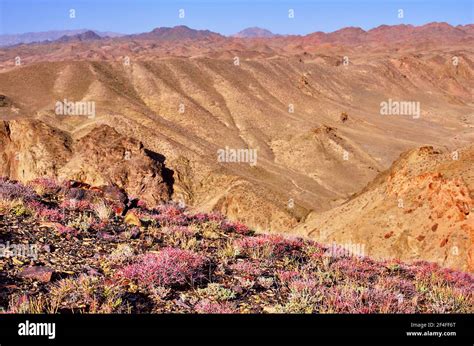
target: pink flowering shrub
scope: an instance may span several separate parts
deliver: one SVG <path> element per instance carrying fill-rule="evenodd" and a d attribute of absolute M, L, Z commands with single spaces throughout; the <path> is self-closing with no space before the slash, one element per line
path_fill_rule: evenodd
<path fill-rule="evenodd" d="M 31 187 L 25 186 L 20 183 L 6 179 L 7 178 L 0 178 L 0 199 L 13 200 L 18 199 L 22 200 L 26 202 L 32 201 L 37 199 L 38 197 L 34 190 Z"/>
<path fill-rule="evenodd" d="M 36 201 L 31 201 L 33 202 L 28 203 L 28 207 L 32 209 L 35 213 L 37 217 L 43 220 L 49 221 L 52 222 L 60 222 L 64 220 L 64 214 L 61 210 L 49 208 L 47 206 L 40 202 Z"/>
<path fill-rule="evenodd" d="M 338 272 L 343 276 L 351 278 L 355 280 L 368 281 L 376 278 L 384 273 L 386 269 L 379 264 L 367 258 L 363 258 L 363 259 L 355 257 L 351 258 L 345 257 L 341 258 L 331 265 L 331 270 Z"/>
<path fill-rule="evenodd" d="M 39 218 L 53 222 L 59 222 L 63 220 L 64 219 L 64 215 L 60 210 L 54 209 L 45 208 L 37 211 L 37 215 Z"/>
<path fill-rule="evenodd" d="M 94 231 L 99 231 L 103 230 L 107 227 L 108 223 L 108 221 L 106 220 L 102 220 L 100 221 L 93 221 L 93 223 L 91 225 L 91 229 L 96 230 Z"/>
<path fill-rule="evenodd" d="M 158 205 L 151 213 L 147 212 L 145 217 L 156 222 L 163 226 L 180 225 L 184 226 L 188 225 L 189 221 L 187 215 L 183 214 L 183 209 L 175 205 L 171 204 L 165 204 L 161 205 Z"/>
<path fill-rule="evenodd" d="M 472 292 L 474 292 L 474 278 L 472 274 L 462 272 L 458 271 L 448 268 L 443 268 L 439 267 L 438 273 L 442 280 L 453 285 L 457 287 L 463 287 L 470 290 Z"/>
<path fill-rule="evenodd" d="M 285 285 L 288 285 L 295 280 L 301 276 L 301 275 L 302 274 L 295 270 L 281 270 L 277 271 L 277 276 L 281 283 Z"/>
<path fill-rule="evenodd" d="M 424 261 L 418 261 L 409 266 L 409 270 L 412 275 L 417 281 L 427 283 L 425 284 L 448 283 L 457 288 L 471 290 L 469 291 L 474 291 L 474 277 L 472 274 L 441 267 L 437 264 Z"/>
<path fill-rule="evenodd" d="M 243 255 L 258 259 L 274 257 L 278 258 L 288 254 L 289 255 L 302 248 L 303 244 L 302 240 L 293 239 L 289 239 L 279 235 L 261 235 L 263 236 L 251 237 L 247 237 L 236 240 L 234 244 L 238 251 Z"/>
<path fill-rule="evenodd" d="M 230 269 L 238 275 L 242 277 L 249 278 L 254 278 L 259 276 L 263 274 L 264 273 L 264 269 L 261 263 L 257 262 L 243 261 L 238 261 L 237 263 L 230 265 Z"/>
<path fill-rule="evenodd" d="M 243 235 L 248 235 L 252 233 L 250 229 L 244 224 L 240 222 L 236 221 L 237 222 L 233 222 L 226 220 L 225 220 L 221 222 L 221 227 L 224 231 L 228 232 L 232 232 Z"/>
<path fill-rule="evenodd" d="M 37 193 L 41 195 L 51 193 L 57 192 L 61 187 L 54 179 L 44 177 L 42 178 L 37 178 L 31 181 L 30 181 L 28 185 L 32 187 Z"/>
<path fill-rule="evenodd" d="M 78 235 L 78 231 L 75 229 L 71 227 L 66 226 L 59 224 L 56 227 L 57 231 L 59 235 L 64 235 L 68 238 L 70 238 L 72 236 L 76 236 Z"/>
<path fill-rule="evenodd" d="M 199 223 L 202 223 L 208 221 L 208 215 L 204 213 L 199 213 L 192 216 L 192 221 Z"/>
<path fill-rule="evenodd" d="M 166 227 L 162 229 L 164 233 L 180 235 L 184 237 L 188 236 L 192 236 L 196 233 L 193 230 L 186 226 L 169 226 L 171 227 Z"/>
<path fill-rule="evenodd" d="M 292 292 L 294 293 L 315 295 L 320 289 L 319 283 L 315 280 L 311 279 L 294 279 L 289 283 L 289 287 Z"/>
<path fill-rule="evenodd" d="M 195 307 L 196 312 L 203 314 L 228 314 L 235 313 L 235 310 L 232 304 L 228 302 L 220 302 L 212 301 L 208 299 L 203 299 L 196 304 Z"/>
<path fill-rule="evenodd" d="M 147 206 L 146 202 L 142 200 L 138 200 L 137 205 L 140 208 L 146 209 L 147 207 Z"/>
<path fill-rule="evenodd" d="M 118 274 L 121 277 L 131 280 L 135 280 L 139 285 L 148 286 L 179 286 L 193 283 L 204 278 L 206 269 L 208 268 L 209 262 L 206 257 L 191 251 L 174 248 L 165 248 L 156 254 L 151 253 L 141 256 L 140 260 L 123 268 Z"/>
<path fill-rule="evenodd" d="M 219 213 L 199 213 L 192 215 L 190 218 L 191 221 L 195 223 L 202 223 L 210 221 L 220 222 L 223 220 L 223 216 Z"/>
<path fill-rule="evenodd" d="M 183 209 L 181 208 L 177 205 L 169 203 L 170 204 L 161 204 L 155 207 L 154 210 L 161 214 L 165 214 L 171 217 L 172 216 L 177 216 L 183 214 Z"/>
<path fill-rule="evenodd" d="M 89 210 L 92 208 L 91 204 L 87 201 L 83 200 L 67 199 L 60 204 L 60 208 L 61 208 L 74 211 L 82 211 Z"/>

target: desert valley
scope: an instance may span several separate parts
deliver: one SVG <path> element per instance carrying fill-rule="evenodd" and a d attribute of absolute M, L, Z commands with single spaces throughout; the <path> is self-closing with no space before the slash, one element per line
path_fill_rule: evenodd
<path fill-rule="evenodd" d="M 21 290 L 35 281 L 40 282 L 31 296 L 38 300 L 59 274 L 62 283 L 53 287 L 56 306 L 49 301 L 48 311 L 62 311 L 67 306 L 76 311 L 125 312 L 127 308 L 114 300 L 129 301 L 134 311 L 263 312 L 472 312 L 474 257 L 474 26 L 432 22 L 424 25 L 383 25 L 366 31 L 352 26 L 328 33 L 316 32 L 305 35 L 276 35 L 262 28 L 250 28 L 231 36 L 185 26 L 161 27 L 141 34 L 121 35 L 85 30 L 27 42 L 10 37 L 0 47 L 0 178 L 0 237 L 19 243 L 40 242 L 40 267 L 0 257 L 5 276 L 0 304 L 21 312 Z M 163 288 L 201 279 L 212 268 L 216 284 L 179 298 Z M 190 272 L 151 279 L 143 273 L 174 259 L 174 255 L 183 259 Z M 103 291 L 97 301 L 87 296 L 87 287 L 109 285 L 111 280 L 122 283 L 108 298 Z M 434 286 L 454 291 L 452 301 L 434 301 L 425 288 Z M 345 292 L 354 280 L 379 290 L 355 296 Z M 347 254 L 365 256 L 363 261 L 322 255 L 338 247 Z M 151 299 L 135 295 L 141 284 L 154 291 Z M 336 294 L 346 297 L 343 305 L 330 302 Z M 311 300 L 302 302 L 301 291 L 310 292 Z M 78 273 L 88 273 L 88 279 L 72 279 Z M 140 265 L 130 259 L 145 253 Z M 71 296 L 75 289 L 87 305 Z M 357 305 L 361 299 L 373 302 L 373 306 Z M 288 294 L 300 297 L 287 303 Z M 80 261 L 70 252 L 84 254 Z M 243 291 L 254 292 L 239 300 Z M 319 272 L 316 280 L 307 273 Z M 170 254 L 155 251 L 165 247 Z M 434 280 L 428 272 L 440 273 Z"/>

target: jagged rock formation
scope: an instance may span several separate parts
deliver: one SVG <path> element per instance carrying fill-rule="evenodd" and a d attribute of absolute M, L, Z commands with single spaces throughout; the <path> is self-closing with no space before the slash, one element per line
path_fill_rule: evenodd
<path fill-rule="evenodd" d="M 71 179 L 81 181 L 95 186 L 113 184 L 124 189 L 129 195 L 140 196 L 143 200 L 153 203 L 169 200 L 172 190 L 172 172 L 164 166 L 164 157 L 145 149 L 141 142 L 121 135 L 110 127 L 103 125 L 93 129 L 89 134 L 75 141 L 71 137 L 68 133 L 53 128 L 39 121 L 16 121 L 0 122 L 0 176 L 5 176 L 25 182 L 44 176 L 51 177 L 56 177 L 63 180 Z"/>
<path fill-rule="evenodd" d="M 60 167 L 72 157 L 72 140 L 67 134 L 38 121 L 20 120 L 6 121 L 0 122 L 0 176 L 4 176 L 26 182 L 42 176 L 56 176 Z"/>
<path fill-rule="evenodd" d="M 145 149 L 142 143 L 130 138 L 122 136 L 108 126 L 102 126 L 93 130 L 75 143 L 73 156 L 58 172 L 59 178 L 68 178 L 86 182 L 92 185 L 103 185 L 112 183 L 126 190 L 129 195 L 140 196 L 144 201 L 156 202 L 168 200 L 172 191 L 172 172 L 164 166 L 164 157 Z"/>
<path fill-rule="evenodd" d="M 456 268 L 466 271 L 474 271 L 474 177 L 473 173 L 474 145 L 457 152 L 449 153 L 428 147 L 412 150 L 402 155 L 389 170 L 380 175 L 362 191 L 339 207 L 324 213 L 310 215 L 306 223 L 295 230 L 298 234 L 305 234 L 324 242 L 361 244 L 365 246 L 366 254 L 379 258 L 398 258 L 411 261 L 422 259 L 436 262 L 444 266 Z"/>

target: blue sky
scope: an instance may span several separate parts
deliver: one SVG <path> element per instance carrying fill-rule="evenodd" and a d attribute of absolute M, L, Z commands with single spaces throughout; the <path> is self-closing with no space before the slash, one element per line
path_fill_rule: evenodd
<path fill-rule="evenodd" d="M 330 32 L 348 26 L 357 26 L 367 30 L 382 24 L 392 25 L 401 23 L 419 25 L 434 21 L 443 21 L 455 25 L 473 23 L 473 0 L 302 0 L 232 0 L 228 1 L 206 0 L 56 0 L 0 0 L 0 34 L 6 34 L 83 28 L 124 33 L 132 33 L 145 32 L 161 26 L 185 25 L 197 29 L 207 29 L 227 35 L 235 33 L 247 27 L 259 26 L 280 34 L 305 34 L 316 31 Z M 295 19 L 288 19 L 288 9 L 294 9 Z M 180 19 L 178 15 L 179 9 L 185 9 L 185 19 Z M 69 9 L 75 9 L 76 19 L 69 18 Z M 398 19 L 398 9 L 404 9 L 404 19 Z"/>

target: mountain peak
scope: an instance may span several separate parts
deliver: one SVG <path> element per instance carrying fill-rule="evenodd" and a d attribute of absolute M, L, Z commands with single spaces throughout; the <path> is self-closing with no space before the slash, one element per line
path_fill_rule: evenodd
<path fill-rule="evenodd" d="M 154 29 L 150 32 L 136 35 L 136 37 L 148 39 L 176 40 L 185 39 L 204 39 L 208 38 L 210 39 L 223 37 L 219 34 L 208 30 L 199 30 L 190 28 L 184 25 L 178 25 L 180 26 L 168 27 L 158 27 Z"/>
<path fill-rule="evenodd" d="M 180 26 L 168 27 L 158 27 L 154 28 L 151 32 L 155 33 L 159 33 L 169 31 L 193 31 L 193 29 L 192 29 L 187 26 L 183 25 L 178 25 Z"/>
<path fill-rule="evenodd" d="M 85 32 L 70 36 L 66 35 L 65 35 L 61 37 L 56 41 L 61 42 L 82 41 L 100 40 L 103 37 L 99 36 L 95 31 L 89 30 L 85 31 Z"/>
<path fill-rule="evenodd" d="M 263 37 L 267 38 L 277 36 L 270 31 L 266 29 L 258 27 L 250 27 L 245 29 L 238 32 L 237 34 L 233 35 L 234 37 L 245 38 L 259 38 Z"/>

